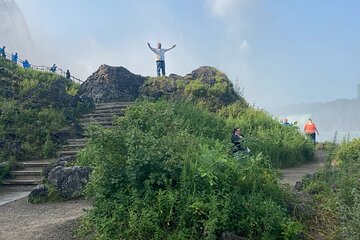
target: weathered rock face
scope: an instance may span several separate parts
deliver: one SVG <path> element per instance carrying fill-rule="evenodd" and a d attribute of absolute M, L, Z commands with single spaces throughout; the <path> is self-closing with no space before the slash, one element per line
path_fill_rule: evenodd
<path fill-rule="evenodd" d="M 56 166 L 49 174 L 48 179 L 49 183 L 53 185 L 56 189 L 61 197 L 68 199 L 77 198 L 81 196 L 86 184 L 88 183 L 91 171 L 91 167 L 70 167 Z"/>
<path fill-rule="evenodd" d="M 45 178 L 49 178 L 48 177 L 51 171 L 55 168 L 59 166 L 63 167 L 74 162 L 75 162 L 76 158 L 75 154 L 70 156 L 65 156 L 57 158 L 55 162 L 51 164 L 46 167 L 45 168 L 43 172 Z"/>
<path fill-rule="evenodd" d="M 94 102 L 102 102 L 125 101 L 132 101 L 136 99 L 140 94 L 139 89 L 143 84 L 145 82 L 146 78 L 139 75 L 135 75 L 123 67 L 114 67 L 106 65 L 101 65 L 98 70 L 94 73 L 81 85 L 78 95 L 81 98 L 87 97 L 92 98 Z"/>

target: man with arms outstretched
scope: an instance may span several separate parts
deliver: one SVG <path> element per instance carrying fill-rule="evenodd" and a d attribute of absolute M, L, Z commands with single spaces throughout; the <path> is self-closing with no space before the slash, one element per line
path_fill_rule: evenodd
<path fill-rule="evenodd" d="M 164 57 L 165 52 L 166 52 L 176 47 L 176 44 L 174 44 L 171 48 L 167 49 L 161 48 L 161 43 L 158 43 L 156 49 L 151 47 L 150 43 L 147 43 L 149 48 L 155 53 L 157 70 L 157 75 L 159 78 L 160 74 L 160 68 L 162 71 L 162 75 L 165 76 L 165 55 Z"/>

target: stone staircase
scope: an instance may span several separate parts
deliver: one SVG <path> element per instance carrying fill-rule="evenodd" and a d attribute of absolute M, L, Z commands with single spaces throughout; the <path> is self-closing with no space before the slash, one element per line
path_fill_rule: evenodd
<path fill-rule="evenodd" d="M 10 172 L 11 178 L 3 181 L 3 185 L 36 185 L 42 182 L 43 178 L 43 169 L 55 161 L 50 159 L 48 160 L 29 161 L 23 162 L 19 162 L 16 169 L 16 170 Z M 107 128 L 111 127 L 112 123 L 114 117 L 123 116 L 125 109 L 133 104 L 133 102 L 114 102 L 110 103 L 102 103 L 96 104 L 95 111 L 92 113 L 82 115 L 79 121 L 80 121 L 81 125 L 85 126 L 90 123 L 95 122 L 99 123 L 102 126 Z M 62 147 L 61 151 L 58 152 L 58 158 L 63 157 L 70 156 L 74 156 L 82 149 L 86 146 L 87 138 L 83 137 L 84 138 L 68 139 L 68 143 Z"/>
<path fill-rule="evenodd" d="M 52 163 L 52 160 L 36 160 L 38 161 L 34 161 L 18 162 L 17 165 L 16 170 L 11 171 L 10 174 L 11 178 L 9 179 L 3 180 L 3 185 L 36 185 L 41 183 L 43 179 L 43 169 Z"/>
<path fill-rule="evenodd" d="M 113 102 L 111 103 L 100 103 L 96 104 L 95 110 L 93 113 L 87 114 L 82 115 L 79 121 L 84 126 L 90 123 L 95 122 L 99 123 L 102 127 L 108 128 L 112 126 L 112 122 L 115 117 L 124 116 L 124 111 L 127 107 L 132 105 L 134 102 Z M 62 150 L 58 152 L 58 157 L 72 156 L 76 155 L 79 151 L 85 147 L 87 139 L 85 138 L 79 138 L 77 139 L 69 139 L 67 145 L 64 145 Z"/>

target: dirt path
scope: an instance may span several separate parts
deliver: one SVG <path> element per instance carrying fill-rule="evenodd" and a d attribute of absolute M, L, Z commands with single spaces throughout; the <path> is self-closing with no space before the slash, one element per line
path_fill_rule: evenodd
<path fill-rule="evenodd" d="M 27 198 L 25 197 L 18 200 L 0 206 L 0 240 L 71 240 L 75 239 L 75 232 L 79 218 L 92 207 L 89 202 L 85 200 L 73 200 L 64 202 L 37 204 L 31 204 L 27 202 Z"/>
<path fill-rule="evenodd" d="M 325 151 L 323 150 L 316 150 L 315 153 L 315 160 L 311 162 L 306 163 L 299 166 L 285 169 L 282 170 L 283 178 L 281 179 L 281 183 L 293 185 L 295 185 L 296 182 L 301 180 L 303 176 L 310 173 L 314 173 L 316 172 L 324 166 L 324 162 L 327 156 Z"/>

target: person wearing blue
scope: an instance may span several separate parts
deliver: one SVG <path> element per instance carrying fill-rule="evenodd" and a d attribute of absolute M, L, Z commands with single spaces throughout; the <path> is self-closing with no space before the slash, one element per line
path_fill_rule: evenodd
<path fill-rule="evenodd" d="M 11 61 L 15 64 L 17 64 L 18 58 L 18 54 L 16 51 L 13 55 L 12 53 L 12 60 Z"/>
<path fill-rule="evenodd" d="M 0 48 L 0 53 L 3 58 L 6 59 L 6 55 L 5 48 L 7 47 L 3 46 L 3 48 Z"/>
<path fill-rule="evenodd" d="M 155 54 L 157 70 L 157 75 L 159 78 L 160 74 L 160 70 L 162 71 L 162 75 L 165 76 L 165 52 L 166 52 L 176 47 L 176 44 L 175 44 L 170 48 L 167 49 L 161 48 L 161 43 L 158 43 L 156 49 L 151 47 L 150 43 L 147 43 L 147 44 L 151 51 L 153 51 Z"/>
<path fill-rule="evenodd" d="M 31 66 L 29 62 L 27 61 L 29 60 L 25 60 L 21 63 L 23 64 L 23 68 L 26 69 L 30 68 Z"/>

